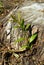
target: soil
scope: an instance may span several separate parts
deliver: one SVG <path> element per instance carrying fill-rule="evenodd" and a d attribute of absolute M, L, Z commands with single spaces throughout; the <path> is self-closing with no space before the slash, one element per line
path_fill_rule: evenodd
<path fill-rule="evenodd" d="M 33 45 L 33 47 L 29 50 L 28 50 L 21 52 L 15 52 L 14 49 L 11 48 L 11 44 L 6 44 L 0 43 L 0 65 L 44 65 L 44 28 L 41 27 L 41 29 L 39 26 L 35 26 L 38 27 L 39 32 L 38 33 L 38 37 L 36 41 Z M 18 57 L 14 55 L 17 54 L 18 56 Z M 33 30 L 35 30 L 34 28 Z M 13 60 L 14 60 L 14 61 L 13 62 Z"/>

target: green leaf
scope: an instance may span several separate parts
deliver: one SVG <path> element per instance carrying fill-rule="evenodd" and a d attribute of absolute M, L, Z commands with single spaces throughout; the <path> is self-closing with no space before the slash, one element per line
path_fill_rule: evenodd
<path fill-rule="evenodd" d="M 1 1 L 0 3 L 0 8 L 4 7 L 3 6 L 3 3 Z"/>
<path fill-rule="evenodd" d="M 20 38 L 16 40 L 15 43 L 23 41 L 25 38 Z"/>
<path fill-rule="evenodd" d="M 33 42 L 37 36 L 37 34 L 32 35 L 28 40 L 29 40 L 29 43 Z"/>
<path fill-rule="evenodd" d="M 19 28 L 19 26 L 15 26 L 12 28 L 16 29 L 14 28 Z"/>
<path fill-rule="evenodd" d="M 24 20 L 25 19 L 22 19 L 20 25 L 20 27 L 24 30 L 25 29 Z"/>
<path fill-rule="evenodd" d="M 23 45 L 20 49 L 21 51 L 26 50 L 27 46 L 28 45 Z"/>
<path fill-rule="evenodd" d="M 18 12 L 18 22 L 20 22 L 21 18 L 20 12 Z"/>
<path fill-rule="evenodd" d="M 21 48 L 23 49 L 27 47 L 27 45 L 23 45 Z"/>
<path fill-rule="evenodd" d="M 13 22 L 17 22 L 17 20 L 15 16 L 13 15 L 11 15 L 11 16 L 13 20 Z"/>
<path fill-rule="evenodd" d="M 27 24 L 25 30 L 27 30 L 31 24 Z"/>
<path fill-rule="evenodd" d="M 20 25 L 23 26 L 24 24 L 24 18 L 23 20 L 22 18 L 21 23 Z"/>
<path fill-rule="evenodd" d="M 4 11 L 4 7 L 2 2 L 0 0 L 0 13 L 1 15 Z"/>

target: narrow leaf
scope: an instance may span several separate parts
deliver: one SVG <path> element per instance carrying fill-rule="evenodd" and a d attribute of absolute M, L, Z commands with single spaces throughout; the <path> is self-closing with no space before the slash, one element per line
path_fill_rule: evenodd
<path fill-rule="evenodd" d="M 17 22 L 17 20 L 15 16 L 13 15 L 10 16 L 13 18 L 13 22 Z"/>
<path fill-rule="evenodd" d="M 27 45 L 23 45 L 20 49 L 22 51 L 26 49 L 27 47 Z"/>
<path fill-rule="evenodd" d="M 29 43 L 33 42 L 37 36 L 37 34 L 32 35 L 28 40 L 29 40 Z"/>
<path fill-rule="evenodd" d="M 25 30 L 27 30 L 29 28 L 30 24 L 27 24 Z"/>
<path fill-rule="evenodd" d="M 0 3 L 0 8 L 4 7 L 3 6 L 3 3 L 1 1 Z"/>
<path fill-rule="evenodd" d="M 27 45 L 23 45 L 21 48 L 23 49 L 27 47 Z"/>
<path fill-rule="evenodd" d="M 24 19 L 22 19 L 21 22 L 21 26 L 25 25 L 24 24 Z"/>
<path fill-rule="evenodd" d="M 19 26 L 15 26 L 12 28 L 16 29 L 14 28 L 19 28 Z"/>
<path fill-rule="evenodd" d="M 18 42 L 20 42 L 24 40 L 24 38 L 20 38 L 16 40 L 15 43 Z"/>
<path fill-rule="evenodd" d="M 20 12 L 18 12 L 18 20 L 20 23 L 21 17 Z"/>
<path fill-rule="evenodd" d="M 25 29 L 24 20 L 23 18 L 21 21 L 20 27 L 24 30 Z"/>

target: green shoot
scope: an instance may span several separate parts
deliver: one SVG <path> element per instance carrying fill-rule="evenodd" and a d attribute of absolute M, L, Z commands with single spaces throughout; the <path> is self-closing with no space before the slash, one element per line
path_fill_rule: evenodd
<path fill-rule="evenodd" d="M 25 38 L 20 38 L 16 40 L 15 43 L 23 41 Z"/>
<path fill-rule="evenodd" d="M 21 16 L 19 11 L 18 13 L 18 22 L 22 21 L 21 20 Z"/>
<path fill-rule="evenodd" d="M 29 27 L 30 26 L 32 25 L 28 24 L 27 24 L 25 29 L 26 31 Z"/>
<path fill-rule="evenodd" d="M 14 26 L 14 30 L 16 28 L 19 28 L 19 26 Z"/>
<path fill-rule="evenodd" d="M 22 51 L 26 49 L 27 47 L 27 45 L 23 45 L 20 49 Z"/>
<path fill-rule="evenodd" d="M 23 34 L 24 33 L 25 33 L 23 38 L 22 37 L 16 40 L 15 43 L 15 45 L 18 41 L 18 43 L 24 41 L 25 41 L 25 42 L 23 43 L 27 42 L 25 43 L 28 43 L 25 45 L 21 46 L 20 50 L 23 51 L 23 50 L 32 48 L 33 44 L 30 44 L 36 39 L 37 35 L 37 34 L 32 35 L 31 37 L 27 37 L 25 40 L 26 35 L 29 35 L 27 34 L 26 33 L 28 32 L 31 25 L 32 24 L 28 24 L 25 26 L 24 22 L 25 24 L 24 19 L 21 19 L 21 16 L 19 12 L 18 14 L 18 19 L 15 18 L 17 17 L 12 16 L 14 22 L 19 24 L 19 27 L 18 25 L 13 27 L 15 28 L 13 29 L 17 28 L 21 28 Z M 26 41 L 27 40 L 28 41 L 26 42 Z"/>
<path fill-rule="evenodd" d="M 3 6 L 3 4 L 0 0 L 0 8 L 4 7 Z"/>
<path fill-rule="evenodd" d="M 28 40 L 29 40 L 29 43 L 32 43 L 35 39 L 37 36 L 37 34 L 32 35 Z"/>

